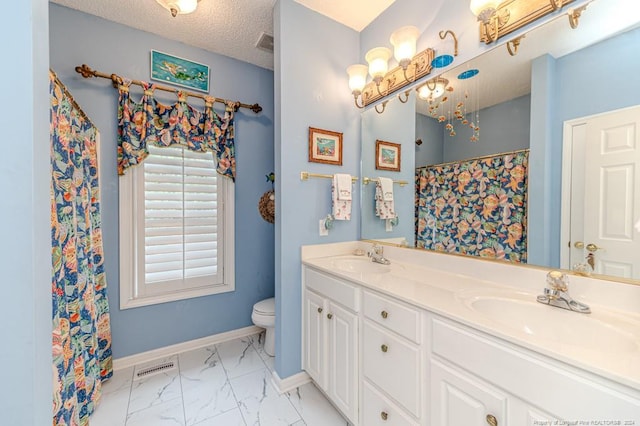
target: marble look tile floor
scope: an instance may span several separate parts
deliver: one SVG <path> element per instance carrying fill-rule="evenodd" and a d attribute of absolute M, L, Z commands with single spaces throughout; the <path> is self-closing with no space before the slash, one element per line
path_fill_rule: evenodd
<path fill-rule="evenodd" d="M 270 381 L 275 359 L 263 351 L 263 334 L 246 337 L 178 354 L 163 360 L 175 362 L 175 368 L 134 380 L 135 372 L 157 362 L 150 363 L 117 371 L 111 379 L 104 384 L 100 404 L 90 418 L 90 426 L 254 426 L 304 426 L 345 426 L 347 422 L 311 382 L 280 396 Z"/>

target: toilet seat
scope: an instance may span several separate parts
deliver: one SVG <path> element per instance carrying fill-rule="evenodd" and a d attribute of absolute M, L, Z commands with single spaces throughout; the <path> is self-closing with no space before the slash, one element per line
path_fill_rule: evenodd
<path fill-rule="evenodd" d="M 253 313 L 263 316 L 275 316 L 275 298 L 269 298 L 256 303 L 253 308 Z"/>

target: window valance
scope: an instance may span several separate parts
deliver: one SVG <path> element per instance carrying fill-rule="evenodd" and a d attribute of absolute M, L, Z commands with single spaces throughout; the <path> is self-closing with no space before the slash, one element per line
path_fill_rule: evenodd
<path fill-rule="evenodd" d="M 180 145 L 192 151 L 205 152 L 214 152 L 217 160 L 217 173 L 235 180 L 236 170 L 234 136 L 234 113 L 237 107 L 237 102 L 226 102 L 224 117 L 220 117 L 213 109 L 215 98 L 205 96 L 205 107 L 203 112 L 186 103 L 187 96 L 184 92 L 178 91 L 178 101 L 172 105 L 166 105 L 159 102 L 154 98 L 155 85 L 142 81 L 144 93 L 139 103 L 131 99 L 130 90 L 131 80 L 124 79 L 119 86 L 118 123 L 118 174 L 123 175 L 129 167 L 141 163 L 148 155 L 147 145 L 165 146 Z"/>

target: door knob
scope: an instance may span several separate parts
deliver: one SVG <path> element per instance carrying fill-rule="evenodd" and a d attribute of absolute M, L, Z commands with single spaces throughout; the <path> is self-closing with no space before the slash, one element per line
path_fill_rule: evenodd
<path fill-rule="evenodd" d="M 322 307 L 318 307 L 317 310 L 318 313 L 322 313 L 323 309 Z"/>
<path fill-rule="evenodd" d="M 381 345 L 381 351 L 385 353 L 388 351 L 388 346 L 386 344 L 382 344 L 384 345 Z"/>
<path fill-rule="evenodd" d="M 333 314 L 332 313 L 328 313 L 327 316 L 328 319 L 332 319 L 333 318 Z"/>
<path fill-rule="evenodd" d="M 388 418 L 388 413 L 387 413 L 383 411 L 383 412 L 380 413 L 382 420 L 386 421 Z"/>
<path fill-rule="evenodd" d="M 381 317 L 384 319 L 386 319 L 388 316 L 388 312 L 383 310 L 381 313 Z"/>
<path fill-rule="evenodd" d="M 593 253 L 600 249 L 602 249 L 602 247 L 598 247 L 598 246 L 592 243 L 590 243 L 586 245 L 586 249 L 591 253 Z"/>
<path fill-rule="evenodd" d="M 491 426 L 498 426 L 498 422 L 495 416 L 488 414 L 486 417 L 487 424 Z"/>

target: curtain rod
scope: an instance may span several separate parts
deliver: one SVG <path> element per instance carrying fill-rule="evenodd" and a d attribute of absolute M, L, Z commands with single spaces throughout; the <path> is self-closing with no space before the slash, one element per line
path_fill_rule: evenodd
<path fill-rule="evenodd" d="M 117 88 L 119 84 L 123 82 L 123 78 L 116 74 L 106 74 L 93 69 L 85 64 L 80 65 L 82 66 L 76 66 L 74 70 L 85 78 L 95 77 L 98 78 L 103 78 L 111 80 L 114 88 Z M 239 102 L 236 102 L 236 111 L 241 107 L 250 109 L 256 114 L 262 111 L 262 107 L 257 103 L 252 105 Z M 174 93 L 180 92 L 180 90 L 167 86 L 157 85 L 154 87 L 158 90 Z M 197 93 L 188 91 L 182 91 L 185 95 L 206 100 L 207 95 Z M 225 99 L 219 98 L 214 98 L 216 103 L 217 102 L 225 104 L 229 101 Z M 131 83 L 142 87 L 142 82 L 139 80 L 132 80 Z"/>
<path fill-rule="evenodd" d="M 471 161 L 487 159 L 500 156 L 515 154 L 528 151 L 531 149 L 527 148 L 523 149 L 498 153 L 481 156 L 468 158 L 466 159 L 448 162 L 418 167 L 416 167 L 416 170 L 425 169 L 435 167 L 439 167 L 459 163 Z"/>

